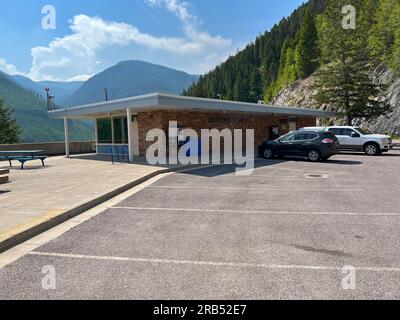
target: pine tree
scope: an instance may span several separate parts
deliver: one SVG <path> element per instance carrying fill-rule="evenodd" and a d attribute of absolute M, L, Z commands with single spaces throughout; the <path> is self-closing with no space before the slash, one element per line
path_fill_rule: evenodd
<path fill-rule="evenodd" d="M 312 0 L 304 4 L 294 11 L 290 17 L 283 19 L 270 30 L 261 35 L 252 43 L 246 46 L 244 50 L 240 51 L 200 79 L 197 83 L 183 93 L 184 95 L 203 97 L 214 97 L 216 88 L 221 99 L 231 100 L 238 99 L 242 101 L 256 102 L 258 100 L 262 99 L 262 95 L 271 90 L 274 92 L 281 90 L 280 84 L 285 85 L 295 80 L 297 76 L 295 57 L 296 40 L 301 29 L 306 12 L 311 9 L 312 15 L 316 15 L 325 11 L 325 4 L 326 0 Z M 309 19 L 308 27 L 304 29 L 304 49 L 306 49 L 307 44 L 313 36 L 311 31 L 313 19 Z M 285 50 L 285 56 L 281 57 L 282 48 L 284 44 L 285 40 L 291 41 L 291 51 Z M 280 64 L 281 59 L 291 61 L 290 64 L 286 64 L 284 69 Z M 279 73 L 284 75 L 284 79 L 280 79 Z M 242 78 L 242 83 L 238 82 L 238 78 Z"/>
<path fill-rule="evenodd" d="M 356 8 L 360 16 L 357 20 L 357 29 L 343 29 L 341 22 L 342 15 L 341 13 L 343 6 L 349 4 L 349 0 L 329 0 L 326 14 L 320 25 L 320 36 L 321 50 L 327 63 L 317 74 L 315 86 L 317 90 L 315 98 L 319 104 L 329 104 L 346 117 L 348 123 L 350 126 L 355 118 L 363 118 L 367 119 L 379 116 L 390 111 L 390 106 L 384 96 L 386 86 L 375 83 L 372 77 L 374 67 L 366 50 L 367 42 L 368 27 L 362 8 L 363 0 L 356 0 L 350 1 Z"/>
<path fill-rule="evenodd" d="M 370 31 L 370 35 L 368 40 L 368 44 L 372 55 L 376 60 L 390 66 L 395 69 L 399 68 L 398 52 L 400 45 L 400 0 L 380 0 L 376 5 L 378 8 L 374 17 L 374 23 Z"/>
<path fill-rule="evenodd" d="M 259 71 L 257 69 L 253 69 L 253 70 L 250 77 L 250 90 L 249 101 L 252 102 L 257 102 L 262 99 L 262 90 L 260 86 L 261 84 L 261 79 Z"/>
<path fill-rule="evenodd" d="M 295 56 L 293 42 L 291 39 L 286 39 L 283 45 L 282 49 L 278 75 L 277 80 L 272 83 L 271 85 L 267 86 L 264 95 L 265 101 L 269 102 L 278 94 L 281 89 L 286 87 L 293 83 L 297 78 Z"/>
<path fill-rule="evenodd" d="M 19 138 L 21 131 L 17 124 L 15 120 L 11 118 L 13 111 L 10 107 L 3 107 L 3 102 L 0 98 L 0 144 L 10 144 L 19 142 Z"/>
<path fill-rule="evenodd" d="M 233 90 L 233 100 L 238 101 L 242 101 L 244 102 L 248 100 L 249 86 L 248 88 L 247 81 L 243 76 L 241 71 L 239 71 L 238 75 L 235 82 Z"/>
<path fill-rule="evenodd" d="M 305 15 L 299 35 L 298 43 L 295 54 L 296 64 L 296 70 L 298 78 L 305 78 L 309 76 L 315 72 L 319 65 L 318 35 L 315 20 L 315 18 L 310 9 L 308 9 Z"/>

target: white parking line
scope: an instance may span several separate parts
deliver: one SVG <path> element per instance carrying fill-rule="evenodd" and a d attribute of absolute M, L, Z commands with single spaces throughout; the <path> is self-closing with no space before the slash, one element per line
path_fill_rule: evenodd
<path fill-rule="evenodd" d="M 233 177 L 238 178 L 236 177 L 243 178 L 250 178 L 259 177 L 271 179 L 300 179 L 304 180 L 304 177 L 302 176 L 280 176 L 262 175 L 257 175 L 251 174 L 253 175 L 247 175 L 239 176 L 235 174 L 230 174 L 222 176 L 225 177 Z"/>
<path fill-rule="evenodd" d="M 178 208 L 140 207 L 116 206 L 109 209 L 123 209 L 137 211 L 167 211 L 190 212 L 194 212 L 203 213 L 201 212 L 210 213 L 235 213 L 254 214 L 277 215 L 287 214 L 290 215 L 306 215 L 319 216 L 317 215 L 325 216 L 329 215 L 338 216 L 395 216 L 400 216 L 400 213 L 376 213 L 338 212 L 305 212 L 283 211 L 257 211 L 235 210 L 209 209 Z"/>
<path fill-rule="evenodd" d="M 61 258 L 80 259 L 104 261 L 114 261 L 127 262 L 151 264 L 161 264 L 184 265 L 219 267 L 250 268 L 274 269 L 295 270 L 334 271 L 342 271 L 344 267 L 332 266 L 321 266 L 299 265 L 281 265 L 267 264 L 247 263 L 225 262 L 203 261 L 176 260 L 162 259 L 133 258 L 127 257 L 105 256 L 78 255 L 72 254 L 53 253 L 45 252 L 32 252 L 28 255 L 37 256 L 52 257 Z M 382 272 L 400 272 L 400 267 L 355 267 L 355 269 L 359 271 Z"/>
<path fill-rule="evenodd" d="M 82 214 L 51 229 L 5 252 L 0 254 L 0 270 L 7 265 L 12 263 L 32 251 L 65 233 L 73 228 L 98 215 L 117 204 L 123 201 L 156 182 L 167 176 L 172 175 L 172 173 L 166 173 L 155 177 L 129 190 L 102 204 L 87 211 Z"/>
<path fill-rule="evenodd" d="M 189 186 L 170 186 L 150 186 L 146 189 L 189 189 L 196 190 L 194 189 L 201 190 L 240 190 L 263 191 L 347 191 L 355 191 L 360 192 L 364 191 L 363 189 L 345 188 L 265 188 L 243 187 L 217 187 L 209 186 L 211 187 Z"/>

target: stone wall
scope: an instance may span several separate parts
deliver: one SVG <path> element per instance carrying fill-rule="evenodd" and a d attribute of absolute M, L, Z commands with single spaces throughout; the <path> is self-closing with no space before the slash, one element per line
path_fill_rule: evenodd
<path fill-rule="evenodd" d="M 269 138 L 270 131 L 270 127 L 275 126 L 280 126 L 280 136 L 289 132 L 289 116 L 276 116 L 265 114 L 250 114 L 227 112 L 206 112 L 184 111 L 153 111 L 151 112 L 143 112 L 138 114 L 139 132 L 140 154 L 145 155 L 147 148 L 154 142 L 146 142 L 146 136 L 148 131 L 155 128 L 161 129 L 168 134 L 169 121 L 177 121 L 180 127 L 194 129 L 200 137 L 201 129 L 216 129 L 220 130 L 227 129 L 243 129 L 241 130 L 251 129 L 255 129 L 255 151 L 260 144 Z M 316 125 L 316 117 L 298 117 L 293 119 L 293 122 L 296 122 L 297 128 Z"/>

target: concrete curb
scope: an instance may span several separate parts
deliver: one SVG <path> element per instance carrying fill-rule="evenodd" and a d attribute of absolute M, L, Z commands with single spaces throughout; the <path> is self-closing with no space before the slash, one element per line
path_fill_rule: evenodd
<path fill-rule="evenodd" d="M 184 167 L 180 167 L 165 169 L 161 169 L 147 175 L 112 191 L 77 207 L 70 210 L 61 212 L 59 211 L 43 217 L 38 219 L 32 223 L 11 231 L 0 237 L 0 254 L 16 246 L 69 220 L 115 197 L 161 174 L 176 172 L 183 172 L 202 168 L 208 166 L 188 166 Z"/>

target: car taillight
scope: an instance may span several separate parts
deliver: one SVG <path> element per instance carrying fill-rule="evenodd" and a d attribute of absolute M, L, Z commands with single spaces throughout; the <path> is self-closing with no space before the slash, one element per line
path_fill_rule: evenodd
<path fill-rule="evenodd" d="M 326 144 L 333 143 L 336 141 L 334 140 L 329 138 L 327 138 L 323 140 L 322 139 L 322 143 Z"/>

